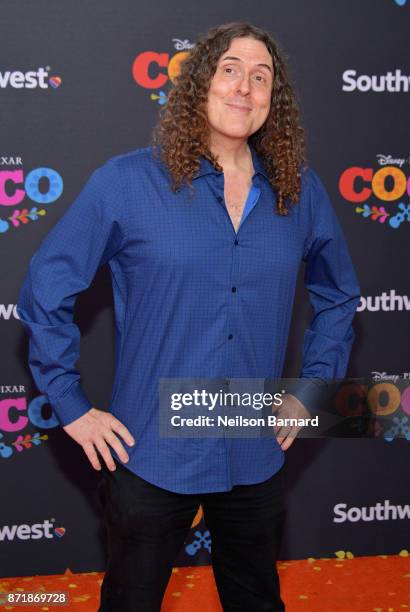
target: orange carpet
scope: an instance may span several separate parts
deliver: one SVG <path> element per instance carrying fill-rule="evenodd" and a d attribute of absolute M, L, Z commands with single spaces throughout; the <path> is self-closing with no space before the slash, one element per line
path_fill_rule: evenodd
<path fill-rule="evenodd" d="M 397 556 L 355 557 L 349 552 L 337 551 L 335 558 L 326 558 L 279 562 L 278 567 L 281 580 L 283 598 L 289 612 L 402 612 L 410 607 L 410 554 L 404 549 Z M 99 590 L 103 574 L 94 572 L 74 575 L 68 568 L 64 575 L 42 576 L 0 579 L 0 607 L 5 610 L 14 610 L 18 612 L 38 610 L 63 610 L 68 608 L 40 604 L 35 606 L 6 605 L 4 593 L 11 591 L 23 592 L 28 591 L 35 592 L 66 591 L 69 596 L 68 609 L 77 612 L 97 612 L 99 601 Z M 162 612 L 221 612 L 211 567 L 174 568 L 165 596 Z"/>

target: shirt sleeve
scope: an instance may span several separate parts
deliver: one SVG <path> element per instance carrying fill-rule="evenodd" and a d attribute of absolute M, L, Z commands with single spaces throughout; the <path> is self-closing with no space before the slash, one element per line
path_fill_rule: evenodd
<path fill-rule="evenodd" d="M 77 295 L 89 287 L 98 268 L 109 261 L 121 248 L 123 241 L 118 215 L 120 200 L 118 169 L 113 161 L 109 161 L 93 172 L 80 193 L 56 224 L 48 233 L 31 259 L 21 288 L 16 307 L 19 318 L 29 334 L 29 366 L 37 387 L 47 398 L 60 424 L 67 425 L 84 414 L 93 406 L 81 388 L 80 375 L 75 366 L 80 354 L 80 332 L 78 326 L 73 322 L 74 308 Z"/>
<path fill-rule="evenodd" d="M 313 313 L 311 321 L 304 334 L 303 347 L 303 362 L 299 380 L 294 382 L 291 392 L 313 413 L 319 397 L 318 393 L 323 393 L 323 382 L 345 377 L 352 345 L 355 337 L 352 323 L 360 298 L 360 289 L 348 249 L 346 241 L 324 185 L 314 171 L 310 169 L 308 176 L 308 209 L 310 210 L 311 228 L 306 241 L 303 259 L 306 265 L 304 279 Z"/>

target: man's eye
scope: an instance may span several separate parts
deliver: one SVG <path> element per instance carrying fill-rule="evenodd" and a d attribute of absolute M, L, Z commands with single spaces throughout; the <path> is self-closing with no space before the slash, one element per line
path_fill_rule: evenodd
<path fill-rule="evenodd" d="M 233 72 L 233 68 L 231 67 L 224 67 L 223 71 L 224 69 L 224 71 L 229 73 Z"/>

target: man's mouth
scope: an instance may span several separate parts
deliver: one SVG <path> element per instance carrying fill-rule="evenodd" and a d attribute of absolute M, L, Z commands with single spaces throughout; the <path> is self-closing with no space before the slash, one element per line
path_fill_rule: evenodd
<path fill-rule="evenodd" d="M 233 109 L 244 112 L 248 112 L 252 109 L 248 106 L 232 103 L 227 103 L 227 105 Z"/>

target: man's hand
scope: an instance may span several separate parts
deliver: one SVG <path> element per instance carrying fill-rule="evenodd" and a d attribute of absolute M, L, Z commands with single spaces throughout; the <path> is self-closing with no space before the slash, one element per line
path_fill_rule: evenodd
<path fill-rule="evenodd" d="M 101 470 L 101 465 L 96 452 L 96 448 L 103 458 L 108 468 L 113 472 L 116 468 L 115 463 L 109 449 L 108 444 L 112 446 L 120 458 L 125 464 L 129 459 L 128 455 L 121 442 L 114 432 L 118 433 L 130 447 L 136 443 L 128 429 L 111 413 L 100 410 L 93 407 L 86 413 L 79 418 L 67 425 L 63 427 L 66 433 L 72 437 L 77 443 L 81 445 L 90 462 L 94 469 Z"/>
<path fill-rule="evenodd" d="M 273 406 L 272 413 L 273 411 L 278 419 L 293 418 L 310 418 L 311 415 L 301 402 L 294 396 L 290 394 L 284 394 L 282 398 L 283 402 L 280 407 Z M 301 426 L 276 426 L 273 428 L 278 442 L 283 450 L 287 450 L 291 445 L 296 437 L 298 432 L 301 428 Z"/>

